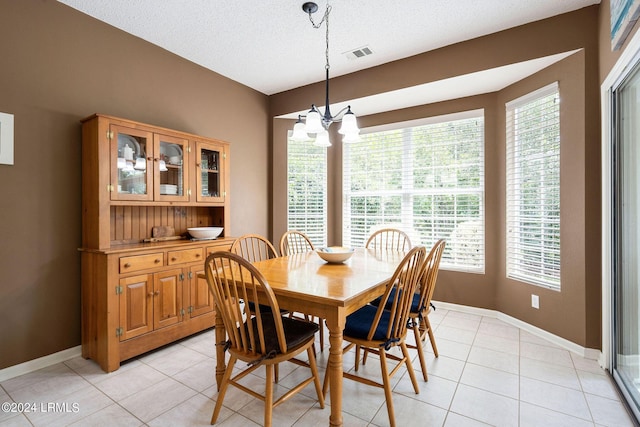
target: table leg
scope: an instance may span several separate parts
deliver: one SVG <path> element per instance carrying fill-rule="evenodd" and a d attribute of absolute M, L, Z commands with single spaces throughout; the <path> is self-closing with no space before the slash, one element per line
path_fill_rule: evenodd
<path fill-rule="evenodd" d="M 218 315 L 218 310 L 216 310 L 215 317 L 215 332 L 216 354 L 216 382 L 218 391 L 219 391 L 222 379 L 224 375 L 226 369 L 225 356 L 225 351 L 224 349 L 226 341 L 226 333 L 222 316 Z"/>
<path fill-rule="evenodd" d="M 330 354 L 329 358 L 328 369 L 326 375 L 329 375 L 329 387 L 331 407 L 330 426 L 343 426 L 342 409 L 342 392 L 343 370 L 343 355 L 342 351 L 343 341 L 343 332 L 345 324 L 345 315 L 343 310 L 339 309 L 335 315 L 329 316 L 326 319 L 329 332 Z"/>

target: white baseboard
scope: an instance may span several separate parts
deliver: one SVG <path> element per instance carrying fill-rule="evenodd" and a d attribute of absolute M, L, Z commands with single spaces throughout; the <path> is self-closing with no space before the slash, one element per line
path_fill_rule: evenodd
<path fill-rule="evenodd" d="M 486 309 L 449 303 L 444 302 L 432 301 L 439 308 L 494 318 L 498 319 L 517 327 L 546 340 L 556 345 L 583 357 L 589 359 L 601 361 L 601 351 L 597 349 L 586 348 L 572 342 L 542 329 L 500 312 L 495 310 Z"/>
<path fill-rule="evenodd" d="M 28 373 L 77 357 L 81 355 L 81 345 L 32 360 L 0 370 L 0 382 Z"/>

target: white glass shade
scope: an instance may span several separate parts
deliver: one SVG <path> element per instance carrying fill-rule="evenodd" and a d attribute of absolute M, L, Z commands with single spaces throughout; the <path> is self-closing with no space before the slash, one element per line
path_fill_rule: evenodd
<path fill-rule="evenodd" d="M 120 169 L 125 169 L 127 163 L 125 158 L 121 157 L 117 158 L 117 168 Z"/>
<path fill-rule="evenodd" d="M 296 141 L 303 141 L 309 139 L 308 135 L 305 131 L 305 124 L 301 121 L 300 120 L 296 122 L 294 126 L 293 131 L 291 138 L 292 139 Z"/>
<path fill-rule="evenodd" d="M 342 141 L 345 143 L 353 143 L 358 142 L 362 139 L 361 138 L 359 134 L 347 134 L 343 137 Z"/>
<path fill-rule="evenodd" d="M 358 135 L 360 131 L 357 125 L 356 115 L 352 113 L 350 109 L 349 109 L 342 119 L 342 123 L 341 128 L 337 131 L 341 134 L 346 135 Z"/>
<path fill-rule="evenodd" d="M 168 169 L 164 160 L 160 160 L 159 163 L 159 169 L 161 172 L 164 171 L 168 171 Z"/>
<path fill-rule="evenodd" d="M 146 159 L 145 159 L 141 157 L 139 158 L 137 158 L 134 167 L 134 169 L 139 170 L 146 170 Z"/>
<path fill-rule="evenodd" d="M 313 105 L 312 108 L 308 113 L 306 117 L 306 123 L 305 130 L 307 134 L 312 133 L 319 133 L 325 130 L 321 122 L 321 116 L 317 109 Z"/>
<path fill-rule="evenodd" d="M 326 130 L 322 130 L 316 134 L 316 138 L 314 142 L 314 145 L 322 147 L 326 147 L 331 146 L 331 145 L 328 132 Z"/>

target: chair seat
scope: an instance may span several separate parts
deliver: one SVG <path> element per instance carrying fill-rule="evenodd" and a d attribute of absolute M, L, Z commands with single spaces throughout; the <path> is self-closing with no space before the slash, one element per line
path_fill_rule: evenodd
<path fill-rule="evenodd" d="M 343 334 L 345 337 L 349 337 L 366 340 L 371 329 L 377 310 L 377 308 L 371 305 L 366 305 L 350 315 L 346 319 L 346 324 Z M 377 341 L 385 341 L 390 318 L 390 313 L 386 310 L 382 315 L 374 334 L 372 340 Z"/>
<path fill-rule="evenodd" d="M 315 334 L 318 330 L 318 326 L 316 323 L 285 317 L 281 317 L 287 349 L 292 349 L 304 343 L 310 339 L 313 339 Z M 281 353 L 278 341 L 274 319 L 271 313 L 263 313 L 261 317 L 264 331 L 265 347 L 265 354 L 271 354 L 276 355 Z M 254 323 L 254 332 L 257 337 L 257 323 Z"/>
<path fill-rule="evenodd" d="M 420 294 L 415 293 L 413 297 L 410 312 L 417 315 L 420 311 L 420 306 L 419 308 L 420 300 Z M 390 310 L 392 307 L 392 301 L 395 296 L 396 289 L 393 289 L 390 293 L 389 298 L 385 307 L 385 310 Z M 378 297 L 369 304 L 376 306 L 376 307 L 380 305 L 382 297 Z"/>
<path fill-rule="evenodd" d="M 260 312 L 264 313 L 266 312 L 267 313 L 271 312 L 271 307 L 268 305 L 259 304 L 259 308 Z M 248 305 L 251 312 L 255 312 L 255 306 L 253 302 L 248 302 Z M 280 314 L 284 314 L 288 313 L 288 310 L 282 309 L 280 309 Z"/>

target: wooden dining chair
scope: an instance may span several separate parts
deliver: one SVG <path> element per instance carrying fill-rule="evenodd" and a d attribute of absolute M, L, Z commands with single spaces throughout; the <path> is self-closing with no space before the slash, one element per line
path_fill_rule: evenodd
<path fill-rule="evenodd" d="M 309 238 L 305 233 L 295 230 L 290 230 L 288 231 L 284 232 L 280 240 L 279 245 L 280 252 L 282 256 L 312 251 L 315 249 L 313 244 Z"/>
<path fill-rule="evenodd" d="M 435 287 L 438 274 L 440 261 L 446 244 L 445 239 L 440 239 L 434 244 L 426 258 L 425 263 L 425 267 L 416 292 L 413 296 L 409 317 L 409 327 L 414 331 L 415 345 L 407 344 L 407 348 L 412 348 L 417 350 L 424 381 L 428 381 L 428 377 L 423 348 L 423 343 L 428 335 L 435 357 L 439 356 L 435 339 L 428 315 L 431 308 L 431 300 Z M 378 298 L 370 303 L 376 307 L 381 303 L 382 298 Z M 391 301 L 388 301 L 385 307 L 388 310 L 392 309 Z M 364 363 L 366 363 L 366 351 L 364 357 Z"/>
<path fill-rule="evenodd" d="M 373 248 L 383 250 L 387 250 L 408 251 L 412 246 L 409 236 L 403 230 L 392 228 L 383 228 L 372 233 L 368 239 L 365 245 L 366 248 Z"/>
<path fill-rule="evenodd" d="M 313 346 L 318 327 L 315 323 L 281 316 L 278 302 L 273 291 L 262 274 L 249 261 L 236 254 L 223 251 L 210 254 L 205 261 L 205 277 L 216 304 L 216 308 L 223 320 L 228 338 L 226 345 L 231 356 L 222 379 L 218 396 L 211 420 L 211 425 L 217 421 L 229 384 L 265 402 L 264 425 L 271 426 L 273 409 L 313 382 L 316 390 L 320 408 L 324 408 L 324 397 L 322 393 Z M 274 401 L 273 393 L 274 367 L 286 361 L 310 368 L 311 376 L 305 379 Z M 265 391 L 263 395 L 241 382 L 243 378 L 262 366 L 266 367 Z M 250 301 L 256 308 L 258 300 L 270 310 L 251 310 L 247 304 L 243 307 L 240 301 Z M 234 375 L 234 365 L 237 360 L 244 362 L 249 366 Z M 305 351 L 307 352 L 308 363 L 294 358 Z"/>
<path fill-rule="evenodd" d="M 275 248 L 267 238 L 257 234 L 246 234 L 237 238 L 232 244 L 230 248 L 230 252 L 237 254 L 252 263 L 258 261 L 275 258 L 279 255 L 278 254 Z"/>
<path fill-rule="evenodd" d="M 395 417 L 392 398 L 391 379 L 401 367 L 405 364 L 416 394 L 419 390 L 405 341 L 412 298 L 425 266 L 426 251 L 425 247 L 415 247 L 409 251 L 400 263 L 388 283 L 382 298 L 391 302 L 392 309 L 387 311 L 383 305 L 376 307 L 368 304 L 346 317 L 343 339 L 349 343 L 343 350 L 343 354 L 356 345 L 356 357 L 355 370 L 358 371 L 359 352 L 360 348 L 379 355 L 382 377 L 382 383 L 347 372 L 343 372 L 343 377 L 368 385 L 379 387 L 384 389 L 390 425 L 395 427 Z M 402 353 L 402 357 L 387 352 L 398 345 Z M 389 370 L 387 364 L 387 358 L 397 362 L 396 366 Z M 328 386 L 328 375 L 324 377 L 323 393 L 326 393 Z"/>
<path fill-rule="evenodd" d="M 279 245 L 281 255 L 285 256 L 313 251 L 315 249 L 313 244 L 307 235 L 297 230 L 289 230 L 282 235 Z M 324 318 L 318 318 L 319 331 L 320 351 L 322 352 L 324 348 Z M 304 314 L 307 320 L 311 320 L 312 316 Z"/>
<path fill-rule="evenodd" d="M 278 257 L 278 253 L 272 243 L 266 238 L 258 234 L 245 234 L 235 239 L 230 248 L 230 252 L 238 255 L 251 263 Z M 279 369 L 277 364 L 275 370 L 275 382 L 279 382 Z M 269 311 L 270 307 L 259 304 L 259 310 L 264 311 Z M 247 305 L 252 312 L 255 308 L 250 300 Z M 284 309 L 280 310 L 280 315 L 286 315 L 289 311 Z"/>

